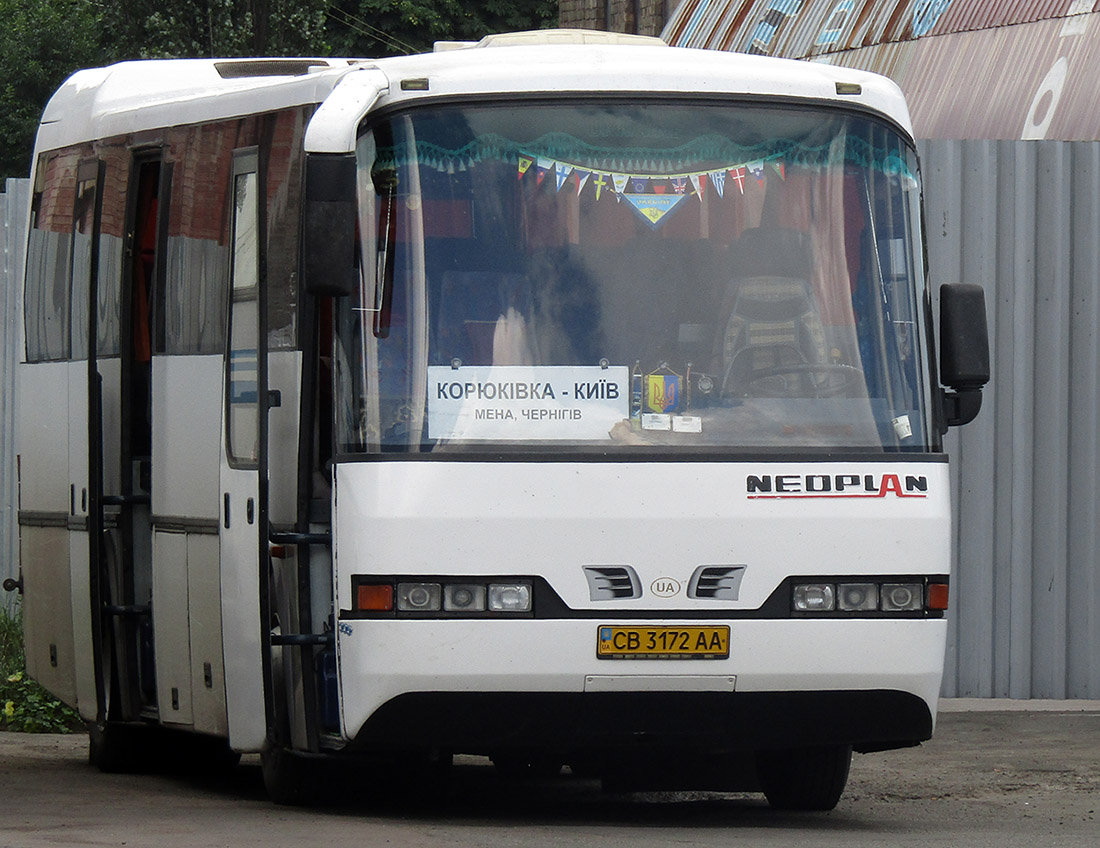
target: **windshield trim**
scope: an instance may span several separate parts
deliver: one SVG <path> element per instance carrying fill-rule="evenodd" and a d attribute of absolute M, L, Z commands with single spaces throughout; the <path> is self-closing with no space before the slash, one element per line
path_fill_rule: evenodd
<path fill-rule="evenodd" d="M 769 107 L 781 110 L 799 107 L 808 107 L 835 114 L 856 116 L 875 120 L 893 131 L 917 157 L 916 141 L 907 129 L 888 114 L 868 105 L 856 102 L 839 104 L 835 100 L 800 96 L 781 96 L 746 93 L 742 94 L 712 94 L 693 92 L 680 95 L 640 90 L 636 93 L 612 92 L 597 92 L 581 90 L 576 92 L 533 92 L 508 96 L 509 102 L 517 105 L 582 106 L 593 104 L 622 105 L 674 105 L 679 106 L 750 105 L 754 107 Z M 374 129 L 376 125 L 402 114 L 440 106 L 453 106 L 501 104 L 501 96 L 492 94 L 447 94 L 443 95 L 427 95 L 412 102 L 405 101 L 381 107 L 369 113 L 361 120 L 356 135 L 357 139 Z"/>

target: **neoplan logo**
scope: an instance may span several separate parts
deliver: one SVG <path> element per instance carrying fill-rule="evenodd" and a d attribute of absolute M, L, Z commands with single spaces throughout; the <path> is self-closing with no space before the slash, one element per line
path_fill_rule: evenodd
<path fill-rule="evenodd" d="M 813 498 L 885 498 L 889 496 L 901 498 L 927 498 L 927 478 L 921 475 L 875 474 L 853 474 L 789 474 L 785 475 L 746 475 L 746 490 L 748 499 Z"/>

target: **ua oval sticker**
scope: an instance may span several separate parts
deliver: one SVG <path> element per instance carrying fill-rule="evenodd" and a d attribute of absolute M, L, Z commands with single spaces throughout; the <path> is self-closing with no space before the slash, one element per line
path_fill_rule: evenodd
<path fill-rule="evenodd" d="M 656 596 L 666 598 L 671 597 L 679 593 L 681 589 L 680 582 L 672 578 L 664 577 L 655 580 L 651 585 L 651 592 Z"/>

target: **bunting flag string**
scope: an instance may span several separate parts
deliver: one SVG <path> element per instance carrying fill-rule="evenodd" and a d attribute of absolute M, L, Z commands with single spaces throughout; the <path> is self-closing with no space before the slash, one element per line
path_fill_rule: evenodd
<path fill-rule="evenodd" d="M 566 134 L 549 134 L 526 148 L 502 136 L 483 135 L 458 150 L 448 150 L 424 141 L 377 150 L 375 170 L 415 165 L 427 166 L 449 175 L 470 174 L 468 178 L 477 180 L 475 166 L 482 162 L 515 163 L 516 179 L 521 182 L 534 170 L 535 189 L 540 189 L 547 175 L 553 173 L 554 191 L 559 193 L 567 183 L 578 198 L 591 182 L 597 202 L 606 193 L 627 204 L 654 229 L 689 196 L 703 200 L 708 184 L 720 200 L 732 180 L 740 197 L 750 188 L 764 188 L 770 174 L 786 182 L 788 165 L 819 171 L 852 163 L 917 184 L 904 157 L 896 150 L 880 148 L 853 134 L 818 147 L 809 147 L 790 140 L 777 139 L 754 147 L 737 147 L 729 138 L 706 136 L 657 156 L 654 151 L 597 150 Z"/>
<path fill-rule="evenodd" d="M 522 180 L 534 165 L 540 186 L 546 172 L 561 164 L 593 174 L 615 175 L 664 181 L 681 178 L 696 182 L 691 178 L 745 167 L 745 173 L 762 183 L 768 170 L 785 181 L 787 168 L 792 165 L 818 169 L 854 165 L 904 179 L 909 185 L 916 185 L 915 175 L 897 146 L 879 146 L 860 135 L 848 134 L 813 147 L 798 140 L 777 138 L 751 146 L 739 145 L 729 138 L 714 134 L 699 137 L 680 146 L 662 151 L 596 148 L 566 133 L 550 133 L 524 144 L 489 132 L 454 150 L 421 140 L 377 149 L 374 169 L 396 169 L 414 164 L 449 174 L 465 172 L 484 161 L 515 162 L 517 178 Z M 711 179 L 720 197 L 724 191 Z"/>

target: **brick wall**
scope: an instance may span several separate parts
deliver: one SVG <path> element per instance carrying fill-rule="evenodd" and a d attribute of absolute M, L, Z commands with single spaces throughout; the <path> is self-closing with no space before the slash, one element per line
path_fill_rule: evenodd
<path fill-rule="evenodd" d="M 559 0 L 559 26 L 603 30 L 651 35 L 659 35 L 668 17 L 676 6 L 671 0 Z"/>

